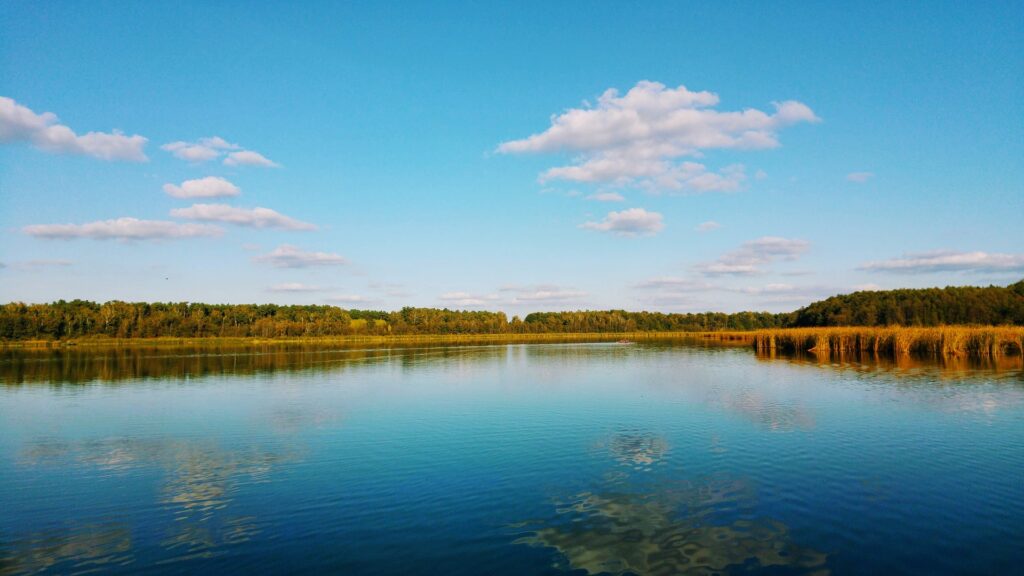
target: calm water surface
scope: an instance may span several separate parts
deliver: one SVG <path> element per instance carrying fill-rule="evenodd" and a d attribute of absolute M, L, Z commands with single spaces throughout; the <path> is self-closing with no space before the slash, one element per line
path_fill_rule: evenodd
<path fill-rule="evenodd" d="M 1024 563 L 1024 375 L 1019 358 L 985 367 L 762 359 L 745 349 L 658 344 L 544 344 L 366 350 L 286 347 L 230 350 L 174 349 L 0 353 L 0 574 L 101 572 L 106 573 L 578 574 L 983 574 L 1018 573 Z"/>

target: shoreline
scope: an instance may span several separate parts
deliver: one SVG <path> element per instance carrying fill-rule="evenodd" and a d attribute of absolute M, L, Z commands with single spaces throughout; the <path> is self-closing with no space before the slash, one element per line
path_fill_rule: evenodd
<path fill-rule="evenodd" d="M 600 342 L 687 341 L 751 347 L 758 352 L 807 352 L 821 354 L 840 354 L 853 352 L 954 357 L 976 357 L 1024 355 L 1024 326 L 967 326 L 895 327 L 827 327 L 766 329 L 746 331 L 664 332 L 524 333 L 365 335 L 351 335 L 316 337 L 196 337 L 117 338 L 92 337 L 63 340 L 29 340 L 0 342 L 0 349 L 55 350 L 74 348 L 135 347 L 236 346 L 240 347 L 274 345 L 344 345 L 489 344 Z"/>
<path fill-rule="evenodd" d="M 0 349 L 58 349 L 78 347 L 183 346 L 219 345 L 224 346 L 237 345 L 242 346 L 292 344 L 296 345 L 331 344 L 452 344 L 488 342 L 497 344 L 510 343 L 606 342 L 652 340 L 683 340 L 716 339 L 717 335 L 726 333 L 708 332 L 606 332 L 602 333 L 535 333 L 521 334 L 499 333 L 467 334 L 348 335 L 315 337 L 180 337 L 124 338 L 91 337 L 60 340 L 38 340 L 0 341 Z M 722 338 L 727 342 L 737 338 Z M 743 344 L 749 340 L 743 337 Z M 730 332 L 730 336 L 737 334 Z"/>

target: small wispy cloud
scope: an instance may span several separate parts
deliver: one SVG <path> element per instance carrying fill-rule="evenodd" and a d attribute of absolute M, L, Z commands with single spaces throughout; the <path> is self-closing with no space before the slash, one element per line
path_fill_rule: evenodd
<path fill-rule="evenodd" d="M 871 271 L 912 274 L 940 272 L 1024 272 L 1024 254 L 992 253 L 980 251 L 970 252 L 946 251 L 907 254 L 902 257 L 879 261 L 867 262 L 858 269 Z"/>
<path fill-rule="evenodd" d="M 598 222 L 593 221 L 582 224 L 581 228 L 611 233 L 624 236 L 653 235 L 664 229 L 663 217 L 660 213 L 648 211 L 642 208 L 632 208 L 617 212 L 609 212 L 604 219 Z"/>
<path fill-rule="evenodd" d="M 377 302 L 377 300 L 362 295 L 352 294 L 342 294 L 340 295 L 335 295 L 327 298 L 326 300 L 331 303 L 340 304 L 369 304 Z"/>
<path fill-rule="evenodd" d="M 570 288 L 565 288 L 555 285 L 543 284 L 531 286 L 504 286 L 499 289 L 500 292 L 511 294 L 511 304 L 537 302 L 568 302 L 577 301 L 588 296 L 586 292 Z"/>
<path fill-rule="evenodd" d="M 438 300 L 456 306 L 480 306 L 500 300 L 500 296 L 494 294 L 478 295 L 462 291 L 445 292 L 438 297 Z"/>
<path fill-rule="evenodd" d="M 320 286 L 308 285 L 297 282 L 288 282 L 286 283 L 277 284 L 268 288 L 268 291 L 278 293 L 301 293 L 318 292 L 324 290 Z"/>
<path fill-rule="evenodd" d="M 34 237 L 50 239 L 69 239 L 88 238 L 102 240 L 108 239 L 131 240 L 146 240 L 171 239 L 218 236 L 224 232 L 218 226 L 197 224 L 185 224 L 169 221 L 142 220 L 129 217 L 122 218 L 78 224 L 40 224 L 23 227 L 23 232 Z"/>
<path fill-rule="evenodd" d="M 164 193 L 176 198 L 205 198 L 238 196 L 241 190 L 234 184 L 222 177 L 209 176 L 204 178 L 187 180 L 178 185 L 168 183 L 163 186 Z"/>
<path fill-rule="evenodd" d="M 715 221 L 708 221 L 701 223 L 695 227 L 695 230 L 699 232 L 708 232 L 716 230 L 722 227 L 722 225 Z"/>
<path fill-rule="evenodd" d="M 175 217 L 194 220 L 222 222 L 242 226 L 258 228 L 274 228 L 303 231 L 314 230 L 318 227 L 314 224 L 297 220 L 279 213 L 269 208 L 258 207 L 250 209 L 231 206 L 224 204 L 195 204 L 187 208 L 172 209 L 171 215 Z"/>
<path fill-rule="evenodd" d="M 715 285 L 711 284 L 704 280 L 691 278 L 668 276 L 670 277 L 660 277 L 642 281 L 634 285 L 634 287 L 643 290 L 658 290 L 669 289 L 675 291 L 691 291 L 695 292 L 711 290 L 717 288 Z"/>
<path fill-rule="evenodd" d="M 228 141 L 218 136 L 212 136 L 199 139 L 193 142 L 183 141 L 170 142 L 161 146 L 162 149 L 170 153 L 177 158 L 194 163 L 206 162 L 223 156 L 223 164 L 229 166 L 247 166 L 280 167 L 277 163 L 255 151 L 244 149 L 239 145 Z"/>
<path fill-rule="evenodd" d="M 873 178 L 875 173 L 869 172 L 854 172 L 847 174 L 846 179 L 851 182 L 858 183 L 864 183 Z"/>
<path fill-rule="evenodd" d="M 709 276 L 742 275 L 752 275 L 762 273 L 765 266 L 777 260 L 794 260 L 807 251 L 810 245 L 807 241 L 796 239 L 766 236 L 758 239 L 746 242 L 736 250 L 726 253 L 714 261 L 697 265 L 694 269 Z"/>
<path fill-rule="evenodd" d="M 285 244 L 266 254 L 256 257 L 255 261 L 281 268 L 303 268 L 347 265 L 349 260 L 335 253 L 304 251 L 292 245 Z"/>
<path fill-rule="evenodd" d="M 177 158 L 194 163 L 205 162 L 217 158 L 229 150 L 235 150 L 241 148 L 236 144 L 230 143 L 218 136 L 204 137 L 194 142 L 178 141 L 172 142 L 162 145 L 161 149 L 167 151 Z"/>
<path fill-rule="evenodd" d="M 143 150 L 149 140 L 139 135 L 128 136 L 116 130 L 110 133 L 100 132 L 89 132 L 83 135 L 78 135 L 69 127 L 58 122 L 58 117 L 49 111 L 39 114 L 7 97 L 0 97 L 0 143 L 17 142 L 27 142 L 40 149 L 49 152 L 82 155 L 109 161 L 119 160 L 123 161 L 142 162 L 149 161 Z"/>
<path fill-rule="evenodd" d="M 585 198 L 588 200 L 603 202 L 622 202 L 626 200 L 621 194 L 614 192 L 600 192 L 598 193 L 590 194 Z"/>
<path fill-rule="evenodd" d="M 244 151 L 233 152 L 227 155 L 222 164 L 230 166 L 249 166 L 272 167 L 279 167 L 279 165 L 257 152 L 249 150 L 242 150 Z"/>

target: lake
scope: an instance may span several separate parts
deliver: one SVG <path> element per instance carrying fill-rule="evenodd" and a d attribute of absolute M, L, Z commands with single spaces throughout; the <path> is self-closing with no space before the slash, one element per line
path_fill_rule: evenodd
<path fill-rule="evenodd" d="M 1024 563 L 1024 374 L 1019 356 L 991 364 L 759 357 L 747 348 L 679 343 L 573 343 L 360 349 L 288 345 L 239 348 L 145 348 L 0 351 L 0 573 L 323 573 L 383 575 L 680 574 L 993 574 L 1017 572 Z"/>

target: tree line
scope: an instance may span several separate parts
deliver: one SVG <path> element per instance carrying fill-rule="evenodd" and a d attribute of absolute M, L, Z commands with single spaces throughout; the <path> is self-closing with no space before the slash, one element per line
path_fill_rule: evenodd
<path fill-rule="evenodd" d="M 983 287 L 956 287 L 878 291 L 864 291 L 835 296 L 811 304 L 794 312 L 788 325 L 798 327 L 837 326 L 888 326 L 892 325 L 915 326 L 959 325 L 1024 325 L 1024 280 L 1006 287 L 993 286 Z"/>
<path fill-rule="evenodd" d="M 0 340 L 50 340 L 98 336 L 117 338 L 188 337 L 319 337 L 348 335 L 589 333 L 647 331 L 671 331 L 688 332 L 818 326 L 875 326 L 898 325 L 927 326 L 954 324 L 1024 325 L 1024 280 L 1008 287 L 958 287 L 860 292 L 832 297 L 792 312 L 686 313 L 634 312 L 624 310 L 539 312 L 509 319 L 501 312 L 406 307 L 396 311 L 348 310 L 333 306 L 311 305 L 165 303 L 95 302 L 78 300 L 36 304 L 10 303 L 0 306 Z"/>

